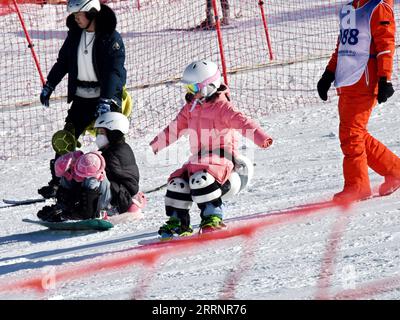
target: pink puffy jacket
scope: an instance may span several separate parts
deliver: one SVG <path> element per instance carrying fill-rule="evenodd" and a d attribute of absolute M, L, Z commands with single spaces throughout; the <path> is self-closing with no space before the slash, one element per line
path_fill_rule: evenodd
<path fill-rule="evenodd" d="M 236 130 L 262 148 L 268 148 L 272 143 L 272 138 L 265 133 L 260 126 L 236 109 L 230 101 L 228 97 L 228 89 L 223 91 L 219 91 L 219 95 L 211 101 L 200 103 L 195 100 L 184 105 L 184 106 L 173 121 L 160 133 L 156 136 L 150 144 L 155 153 L 173 143 L 185 134 L 189 135 L 190 146 L 192 155 L 182 168 L 174 172 L 169 178 L 181 176 L 187 171 L 189 176 L 196 171 L 207 170 L 216 180 L 222 184 L 228 179 L 233 168 L 233 163 L 229 160 L 214 154 L 209 154 L 208 151 L 223 149 L 234 156 L 238 153 L 238 139 L 236 134 Z"/>

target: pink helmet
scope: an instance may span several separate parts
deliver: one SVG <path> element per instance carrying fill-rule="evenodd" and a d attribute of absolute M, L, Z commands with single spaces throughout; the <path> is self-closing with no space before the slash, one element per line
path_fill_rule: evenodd
<path fill-rule="evenodd" d="M 90 152 L 83 155 L 76 161 L 74 168 L 74 179 L 79 182 L 83 181 L 85 178 L 89 178 L 91 177 L 95 178 L 100 181 L 104 180 L 105 162 L 103 157 L 99 151 L 93 151 L 95 152 Z"/>
<path fill-rule="evenodd" d="M 74 151 L 63 155 L 56 160 L 55 165 L 55 175 L 58 177 L 65 177 L 70 182 L 73 178 L 73 169 L 75 164 L 79 157 L 83 155 L 83 151 Z"/>

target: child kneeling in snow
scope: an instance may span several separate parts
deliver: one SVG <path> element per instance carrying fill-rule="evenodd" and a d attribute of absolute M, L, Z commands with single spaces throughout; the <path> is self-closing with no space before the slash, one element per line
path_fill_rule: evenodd
<path fill-rule="evenodd" d="M 38 217 L 43 220 L 50 221 L 77 220 L 97 218 L 103 218 L 107 215 L 112 215 L 118 213 L 131 212 L 137 219 L 142 217 L 141 209 L 145 204 L 146 200 L 143 193 L 139 191 L 139 172 L 133 152 L 129 145 L 125 142 L 124 135 L 129 131 L 129 121 L 123 114 L 116 112 L 109 112 L 99 116 L 95 123 L 96 133 L 96 141 L 99 151 L 84 154 L 80 151 L 72 152 L 58 158 L 55 165 L 56 176 L 61 177 L 61 184 L 56 197 L 57 201 L 55 205 L 45 207 L 38 212 Z"/>
<path fill-rule="evenodd" d="M 268 148 L 272 143 L 272 138 L 265 134 L 261 127 L 234 108 L 229 98 L 228 87 L 221 82 L 221 75 L 217 65 L 209 60 L 202 60 L 191 63 L 184 71 L 182 81 L 188 91 L 185 98 L 187 102 L 175 118 L 150 144 L 155 154 L 180 138 L 183 134 L 188 134 L 191 148 L 192 155 L 183 167 L 172 173 L 168 179 L 167 192 L 165 198 L 166 213 L 169 219 L 159 230 L 160 237 L 171 238 L 174 234 L 183 235 L 190 235 L 193 231 L 190 225 L 189 211 L 194 201 L 201 210 L 201 228 L 203 232 L 224 227 L 223 220 L 223 201 L 226 197 L 234 195 L 245 187 L 253 170 L 252 162 L 238 153 L 238 141 L 235 135 L 235 130 L 239 131 L 242 135 L 252 140 L 262 148 Z"/>

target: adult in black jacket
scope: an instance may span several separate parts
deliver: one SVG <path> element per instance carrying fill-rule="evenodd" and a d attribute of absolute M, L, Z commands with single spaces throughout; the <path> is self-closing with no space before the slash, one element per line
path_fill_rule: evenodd
<path fill-rule="evenodd" d="M 121 112 L 123 87 L 126 82 L 126 71 L 124 67 L 125 59 L 125 48 L 121 36 L 116 30 L 116 17 L 112 9 L 106 5 L 100 4 L 99 0 L 68 0 L 68 9 L 70 13 L 67 19 L 68 34 L 59 52 L 58 58 L 48 75 L 46 83 L 40 95 L 41 103 L 45 106 L 49 106 L 49 99 L 55 87 L 59 84 L 66 74 L 68 74 L 68 95 L 67 102 L 72 104 L 68 112 L 64 129 L 72 133 L 77 140 L 88 125 L 98 116 L 105 112 L 114 111 Z M 48 185 L 37 191 L 46 198 L 54 197 L 59 181 L 54 174 L 54 158 L 50 163 L 52 178 Z"/>

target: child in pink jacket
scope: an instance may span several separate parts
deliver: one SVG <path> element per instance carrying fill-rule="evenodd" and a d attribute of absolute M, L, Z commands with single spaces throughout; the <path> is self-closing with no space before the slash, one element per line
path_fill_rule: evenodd
<path fill-rule="evenodd" d="M 200 227 L 203 232 L 221 228 L 225 226 L 223 222 L 223 199 L 237 193 L 244 188 L 252 174 L 253 167 L 249 160 L 238 153 L 238 138 L 234 132 L 238 131 L 244 136 L 262 148 L 268 148 L 272 143 L 272 138 L 265 133 L 261 127 L 236 109 L 230 101 L 228 88 L 221 81 L 221 75 L 217 65 L 209 60 L 202 60 L 191 63 L 184 71 L 182 80 L 188 92 L 186 96 L 186 103 L 177 116 L 163 131 L 156 136 L 150 144 L 155 154 L 162 149 L 168 146 L 184 135 L 188 135 L 192 154 L 183 167 L 172 173 L 168 179 L 167 190 L 165 198 L 166 213 L 169 219 L 160 229 L 159 233 L 162 238 L 168 238 L 177 235 L 190 235 L 193 231 L 190 225 L 189 211 L 194 201 L 201 210 L 201 222 Z"/>

